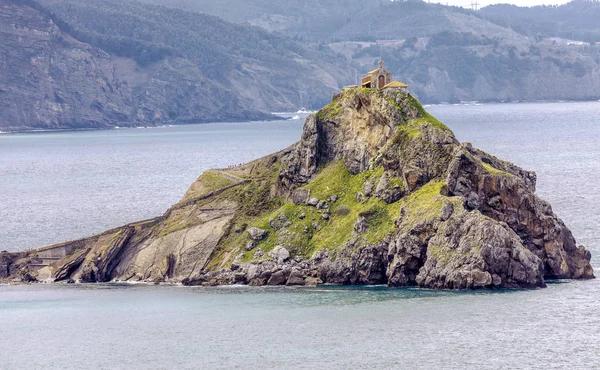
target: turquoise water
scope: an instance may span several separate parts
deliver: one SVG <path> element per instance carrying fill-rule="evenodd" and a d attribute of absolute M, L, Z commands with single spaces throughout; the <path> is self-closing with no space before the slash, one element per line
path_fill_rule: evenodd
<path fill-rule="evenodd" d="M 566 284 L 554 284 L 544 290 L 491 293 L 464 293 L 375 288 L 352 289 L 336 288 L 202 288 L 92 285 L 83 287 L 59 286 L 0 287 L 0 311 L 2 315 L 0 368 L 13 369 L 88 369 L 286 369 L 568 369 L 594 369 L 600 366 L 598 283 L 575 282 Z"/>
<path fill-rule="evenodd" d="M 581 282 L 557 282 L 542 290 L 501 292 L 436 292 L 412 289 L 360 288 L 189 288 L 169 286 L 94 285 L 64 286 L 0 286 L 0 369 L 177 369 L 181 368 L 238 369 L 385 369 L 600 369 L 600 280 Z M 0 136 L 0 249 L 18 250 L 82 236 L 127 222 L 158 215 L 180 198 L 192 181 L 206 168 L 231 166 L 283 148 L 299 139 L 302 121 L 283 121 L 267 123 L 226 123 L 163 128 Z M 538 173 L 538 191 L 572 230 L 578 241 L 592 251 L 595 270 L 600 273 L 600 139 L 600 103 L 429 106 L 430 111 L 450 126 L 458 138 Z"/>

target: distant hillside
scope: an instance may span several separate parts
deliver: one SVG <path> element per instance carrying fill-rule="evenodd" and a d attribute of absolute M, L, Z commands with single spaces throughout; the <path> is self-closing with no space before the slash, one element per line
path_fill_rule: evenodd
<path fill-rule="evenodd" d="M 4 72 L 0 76 L 0 94 L 1 98 L 0 130 L 67 128 L 98 128 L 130 125 L 258 119 L 269 118 L 268 112 L 294 109 L 301 105 L 318 106 L 329 100 L 332 93 L 349 80 L 347 61 L 325 48 L 310 47 L 252 26 L 231 24 L 211 16 L 143 4 L 132 1 L 100 0 L 0 0 L 1 31 L 0 48 L 3 52 L 0 61 Z"/>
<path fill-rule="evenodd" d="M 373 68 L 380 57 L 384 58 L 387 66 L 396 77 L 409 83 L 411 91 L 425 102 L 474 101 L 565 100 L 584 100 L 600 98 L 600 46 L 570 45 L 568 39 L 594 41 L 600 25 L 600 1 L 578 0 L 566 5 L 524 8 L 508 5 L 489 6 L 478 12 L 467 9 L 428 3 L 418 0 L 397 1 L 377 0 L 280 0 L 276 2 L 265 0 L 246 1 L 242 0 L 142 0 L 216 15 L 235 22 L 246 22 L 302 40 L 324 43 L 356 64 L 359 75 Z"/>
<path fill-rule="evenodd" d="M 600 0 L 576 0 L 560 6 L 520 7 L 506 4 L 494 5 L 483 8 L 480 14 L 487 19 L 499 25 L 511 28 L 522 34 L 538 38 L 551 37 L 558 37 L 589 42 L 600 42 Z"/>
<path fill-rule="evenodd" d="M 426 103 L 466 101 L 585 100 L 600 98 L 600 45 L 591 44 L 597 37 L 600 2 L 577 0 L 564 6 L 525 8 L 501 5 L 488 7 L 479 12 L 415 0 L 400 1 L 378 0 L 139 0 L 0 0 L 0 68 L 0 130 L 75 128 L 93 128 L 270 118 L 269 112 L 321 107 L 342 86 L 354 83 L 383 57 L 395 78 L 409 83 L 411 92 Z"/>
<path fill-rule="evenodd" d="M 373 41 L 377 39 L 419 37 L 430 35 L 455 28 L 456 20 L 447 15 L 451 13 L 458 18 L 471 12 L 458 7 L 449 7 L 437 4 L 428 4 L 419 0 L 396 1 L 382 0 L 305 0 L 301 1 L 289 0 L 218 0 L 140 0 L 147 3 L 157 4 L 214 15 L 233 22 L 256 25 L 271 31 L 278 31 L 306 41 L 338 42 L 343 41 Z"/>
<path fill-rule="evenodd" d="M 444 32 L 428 38 L 409 39 L 399 46 L 366 47 L 357 52 L 353 57 L 366 63 L 382 56 L 386 62 L 386 66 L 397 76 L 409 83 L 412 92 L 425 101 L 432 103 L 439 102 L 482 101 L 492 102 L 503 101 L 564 100 L 595 100 L 600 98 L 600 48 L 566 47 L 557 46 L 549 41 L 535 43 L 522 37 L 516 37 L 512 42 L 476 36 L 471 33 L 456 33 Z"/>

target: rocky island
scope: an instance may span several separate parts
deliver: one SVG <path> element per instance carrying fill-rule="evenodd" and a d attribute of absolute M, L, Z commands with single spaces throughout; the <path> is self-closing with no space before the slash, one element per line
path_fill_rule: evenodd
<path fill-rule="evenodd" d="M 197 285 L 249 284 L 254 285 L 380 284 L 445 289 L 540 288 L 549 279 L 593 279 L 590 252 L 577 244 L 572 234 L 547 203 L 535 194 L 536 174 L 457 141 L 451 130 L 424 110 L 420 103 L 405 90 L 351 87 L 334 96 L 332 102 L 306 120 L 301 140 L 287 149 L 243 165 L 204 172 L 181 199 L 160 217 L 122 226 L 91 237 L 27 251 L 0 254 L 0 279 L 7 281 L 44 282 L 74 281 L 81 282 L 170 282 Z"/>

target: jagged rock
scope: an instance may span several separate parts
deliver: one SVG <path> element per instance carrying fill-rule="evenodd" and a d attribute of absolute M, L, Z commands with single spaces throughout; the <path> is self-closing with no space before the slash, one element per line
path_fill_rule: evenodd
<path fill-rule="evenodd" d="M 367 218 L 363 215 L 359 215 L 355 222 L 354 228 L 355 232 L 359 234 L 363 234 L 367 232 L 368 228 L 368 222 Z"/>
<path fill-rule="evenodd" d="M 254 227 L 253 227 L 249 229 L 248 228 L 247 232 L 250 238 L 255 241 L 259 241 L 263 239 L 267 236 L 268 232 L 266 230 Z"/>
<path fill-rule="evenodd" d="M 267 285 L 284 285 L 286 282 L 287 278 L 285 272 L 281 270 L 274 272 L 270 277 L 267 282 Z"/>
<path fill-rule="evenodd" d="M 289 251 L 284 247 L 282 246 L 276 246 L 274 249 L 269 252 L 268 251 L 268 255 L 274 259 L 278 264 L 282 264 L 284 262 L 288 259 L 289 259 L 290 255 Z"/>
<path fill-rule="evenodd" d="M 319 199 L 315 198 L 310 198 L 306 203 L 306 205 L 314 207 L 318 207 L 317 206 L 319 203 L 320 202 Z"/>
<path fill-rule="evenodd" d="M 297 205 L 302 205 L 307 203 L 309 199 L 310 193 L 309 189 L 299 188 L 293 191 L 291 197 L 292 202 Z"/>
<path fill-rule="evenodd" d="M 327 209 L 329 207 L 327 203 L 324 201 L 320 201 L 317 205 L 316 207 L 319 209 Z"/>
<path fill-rule="evenodd" d="M 337 202 L 338 198 L 338 196 L 337 195 L 333 195 L 327 198 L 327 202 L 333 203 Z"/>
<path fill-rule="evenodd" d="M 328 213 L 323 213 L 322 216 L 321 216 L 323 220 L 329 220 L 330 216 Z"/>
<path fill-rule="evenodd" d="M 257 245 L 258 244 L 254 241 L 249 241 L 246 246 L 246 250 L 249 251 L 253 250 Z"/>
<path fill-rule="evenodd" d="M 306 214 L 304 213 L 302 213 L 297 217 L 302 220 L 306 218 Z"/>
<path fill-rule="evenodd" d="M 260 258 L 264 256 L 264 253 L 260 248 L 256 250 L 253 256 L 254 259 L 256 259 Z"/>
<path fill-rule="evenodd" d="M 453 215 L 451 219 L 440 226 L 435 235 L 431 238 L 427 252 L 427 260 L 416 279 L 418 284 L 425 287 L 439 289 L 472 289 L 492 287 L 493 283 L 492 274 L 500 277 L 502 287 L 508 288 L 523 287 L 537 287 L 544 286 L 544 272 L 542 260 L 527 249 L 515 232 L 506 226 L 497 223 L 478 212 L 463 212 Z"/>
<path fill-rule="evenodd" d="M 286 283 L 286 285 L 291 286 L 301 286 L 305 285 L 305 278 L 303 274 L 300 270 L 296 269 L 292 269 L 291 273 L 290 274 Z"/>
<path fill-rule="evenodd" d="M 80 266 L 86 257 L 90 249 L 84 249 L 77 251 L 59 263 L 54 274 L 55 281 L 60 281 L 69 278 L 74 270 Z"/>
<path fill-rule="evenodd" d="M 374 185 L 372 181 L 369 181 L 365 183 L 363 187 L 363 192 L 362 192 L 365 197 L 371 197 L 373 194 L 374 189 Z"/>
<path fill-rule="evenodd" d="M 447 221 L 452 215 L 454 211 L 454 207 L 452 203 L 448 201 L 444 201 L 441 212 L 440 213 L 440 220 L 443 221 Z"/>

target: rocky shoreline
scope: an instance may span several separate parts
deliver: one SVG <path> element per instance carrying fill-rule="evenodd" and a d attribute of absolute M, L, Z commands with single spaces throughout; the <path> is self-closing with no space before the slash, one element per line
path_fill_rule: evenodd
<path fill-rule="evenodd" d="M 451 131 L 431 115 L 410 95 L 400 91 L 350 88 L 334 96 L 331 103 L 306 120 L 301 140 L 285 150 L 237 167 L 207 171 L 198 178 L 181 200 L 160 217 L 122 226 L 91 237 L 24 252 L 0 254 L 0 281 L 48 282 L 61 281 L 86 282 L 160 282 L 210 286 L 238 284 L 251 285 L 386 285 L 392 287 L 413 286 L 432 289 L 490 289 L 543 288 L 550 279 L 594 279 L 590 252 L 577 244 L 570 230 L 554 213 L 550 205 L 535 194 L 536 175 L 457 140 Z"/>

